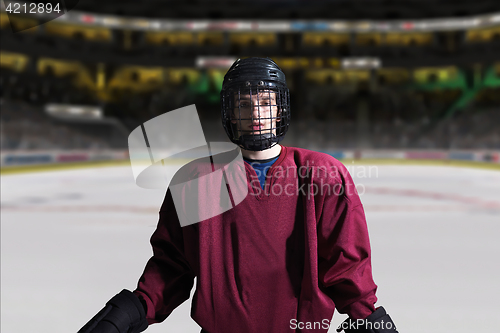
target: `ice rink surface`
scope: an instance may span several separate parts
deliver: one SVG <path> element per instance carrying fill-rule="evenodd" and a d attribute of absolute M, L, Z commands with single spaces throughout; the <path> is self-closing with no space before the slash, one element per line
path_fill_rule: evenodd
<path fill-rule="evenodd" d="M 151 252 L 149 239 L 157 223 L 158 210 L 164 195 L 163 191 L 141 189 L 135 185 L 131 170 L 126 167 L 103 167 L 97 168 L 10 175 L 1 176 L 1 333 L 74 333 L 103 307 L 107 300 L 124 288 L 133 290 Z M 379 305 L 384 305 L 397 325 L 400 333 L 497 332 L 500 292 L 500 171 L 438 166 L 347 165 L 356 182 L 365 208 L 372 246 L 374 279 L 378 286 Z M 150 326 L 146 332 L 198 333 L 200 329 L 189 316 L 190 301 L 186 301 L 163 323 Z M 329 333 L 347 316 L 335 313 Z"/>

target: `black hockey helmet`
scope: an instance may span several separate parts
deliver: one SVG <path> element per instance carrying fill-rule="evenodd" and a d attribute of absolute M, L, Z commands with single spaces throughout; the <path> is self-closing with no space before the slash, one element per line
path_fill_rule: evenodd
<path fill-rule="evenodd" d="M 284 74 L 275 62 L 268 58 L 248 58 L 236 60 L 225 75 L 221 92 L 221 112 L 223 127 L 232 142 L 247 150 L 259 151 L 271 148 L 283 139 L 288 129 L 290 121 L 290 98 Z M 252 122 L 263 122 L 262 126 L 251 127 Z"/>

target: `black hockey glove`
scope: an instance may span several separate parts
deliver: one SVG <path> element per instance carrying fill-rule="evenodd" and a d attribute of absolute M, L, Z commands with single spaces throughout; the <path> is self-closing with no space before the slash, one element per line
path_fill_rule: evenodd
<path fill-rule="evenodd" d="M 342 330 L 346 333 L 398 333 L 395 325 L 392 320 L 383 307 L 379 307 L 379 308 L 365 319 L 354 320 L 350 318 L 346 320 L 337 328 L 337 332 L 341 332 Z"/>
<path fill-rule="evenodd" d="M 144 331 L 148 326 L 146 319 L 145 309 L 139 298 L 134 294 L 128 290 L 123 289 L 120 293 L 116 295 L 107 302 L 105 307 L 100 311 L 83 327 L 77 333 L 136 333 Z"/>

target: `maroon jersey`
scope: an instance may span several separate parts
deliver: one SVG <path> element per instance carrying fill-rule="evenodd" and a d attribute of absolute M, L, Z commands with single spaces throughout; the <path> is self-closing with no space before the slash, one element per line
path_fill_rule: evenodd
<path fill-rule="evenodd" d="M 158 226 L 151 239 L 154 254 L 146 266 L 135 293 L 144 299 L 147 305 L 147 319 L 150 324 L 163 321 L 174 309 L 188 298 L 196 276 L 196 289 L 192 306 L 192 318 L 208 333 L 239 332 L 326 332 L 325 325 L 299 330 L 298 323 L 329 323 L 335 308 L 357 319 L 366 317 L 374 311 L 376 286 L 372 278 L 369 238 L 363 208 L 351 177 L 346 169 L 339 161 L 328 155 L 303 149 L 283 147 L 278 159 L 269 170 L 264 188 L 261 188 L 254 169 L 245 162 L 248 190 L 248 195 L 235 207 L 215 217 L 184 227 L 180 226 L 170 189 L 161 208 Z"/>

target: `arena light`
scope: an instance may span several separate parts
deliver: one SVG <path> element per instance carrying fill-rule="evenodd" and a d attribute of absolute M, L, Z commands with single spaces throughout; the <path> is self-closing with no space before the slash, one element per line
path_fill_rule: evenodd
<path fill-rule="evenodd" d="M 469 18 L 465 19 L 441 19 L 425 20 L 417 22 L 415 27 L 420 30 L 429 30 L 433 31 L 448 30 L 458 30 L 472 28 L 479 26 L 482 21 L 478 18 Z"/>
<path fill-rule="evenodd" d="M 64 118 L 69 119 L 103 119 L 103 112 L 101 108 L 96 106 L 84 106 L 64 104 L 46 104 L 45 107 L 45 112 L 50 115 L 54 117 Z"/>
<path fill-rule="evenodd" d="M 102 20 L 103 25 L 107 26 L 108 27 L 118 27 L 123 23 L 122 20 L 116 17 L 104 17 Z"/>
<path fill-rule="evenodd" d="M 256 21 L 251 25 L 253 29 L 254 30 L 265 31 L 276 32 L 289 31 L 291 30 L 290 26 L 290 22 L 284 21 Z"/>
<path fill-rule="evenodd" d="M 339 21 L 337 22 L 333 22 L 329 24 L 329 30 L 338 31 L 348 31 L 350 27 L 350 26 L 349 22 Z"/>
<path fill-rule="evenodd" d="M 348 58 L 342 59 L 341 63 L 341 67 L 344 69 L 376 69 L 381 67 L 381 60 L 378 58 L 365 57 L 363 58 Z"/>
<path fill-rule="evenodd" d="M 496 15 L 492 15 L 490 18 L 490 22 L 495 23 L 500 22 L 500 14 L 494 14 Z"/>
<path fill-rule="evenodd" d="M 195 62 L 196 63 L 196 67 L 201 68 L 222 68 L 227 69 L 236 61 L 236 57 L 198 57 Z"/>

